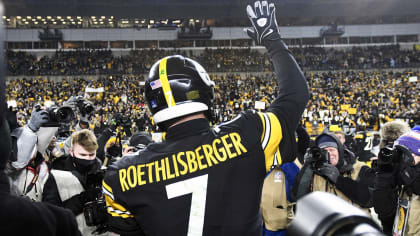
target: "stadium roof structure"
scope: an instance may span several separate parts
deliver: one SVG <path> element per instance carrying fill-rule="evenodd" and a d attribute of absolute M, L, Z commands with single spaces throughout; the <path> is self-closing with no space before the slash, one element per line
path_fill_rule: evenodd
<path fill-rule="evenodd" d="M 41 0 L 3 0 L 6 8 L 6 16 L 29 15 L 35 15 L 44 16 L 51 15 L 84 16 L 99 15 L 121 17 L 162 18 L 242 18 L 246 17 L 245 6 L 254 1 L 246 0 Z M 329 16 L 333 17 L 338 16 L 402 16 L 419 15 L 420 9 L 420 0 L 274 0 L 277 7 L 277 15 L 281 17 L 298 17 L 303 16 L 308 17 Z"/>

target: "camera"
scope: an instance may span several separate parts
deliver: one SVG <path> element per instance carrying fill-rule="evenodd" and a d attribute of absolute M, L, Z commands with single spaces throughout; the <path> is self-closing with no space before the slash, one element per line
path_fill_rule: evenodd
<path fill-rule="evenodd" d="M 296 206 L 296 214 L 286 233 L 289 236 L 322 236 L 326 235 L 333 236 L 347 236 L 351 235 L 368 236 L 384 236 L 380 230 L 380 228 L 367 213 L 336 196 L 330 193 L 322 192 L 313 192 L 298 200 Z"/>
<path fill-rule="evenodd" d="M 103 198 L 101 198 L 95 201 L 87 202 L 84 207 L 83 212 L 87 226 L 95 226 L 100 225 L 106 222 L 106 206 L 105 202 Z"/>
<path fill-rule="evenodd" d="M 393 148 L 388 146 L 381 148 L 378 154 L 378 160 L 377 162 L 378 166 L 393 166 L 398 165 L 402 162 L 406 163 L 408 164 L 413 163 L 414 160 L 412 156 L 410 151 L 405 147 L 400 145 L 395 145 Z"/>
<path fill-rule="evenodd" d="M 69 123 L 75 118 L 75 115 L 71 107 L 65 106 L 61 107 L 53 106 L 46 109 L 46 110 L 48 114 L 48 122 L 44 123 L 41 127 L 56 127 L 60 125 L 60 124 Z M 42 109 L 39 107 L 35 108 L 38 109 Z"/>
<path fill-rule="evenodd" d="M 77 101 L 77 107 L 81 115 L 84 116 L 88 114 L 91 114 L 95 109 L 92 103 L 89 102 L 84 99 L 82 98 L 84 97 L 79 97 Z"/>
<path fill-rule="evenodd" d="M 319 167 L 323 164 L 325 163 L 329 163 L 329 159 L 330 160 L 328 151 L 322 149 L 317 146 L 313 146 L 308 150 L 308 154 L 312 157 L 312 163 L 315 168 Z"/>
<path fill-rule="evenodd" d="M 84 206 L 83 211 L 87 226 L 94 226 L 102 224 L 106 221 L 106 205 L 103 196 L 101 192 L 102 186 L 102 181 L 104 177 L 105 170 L 99 170 L 95 172 L 88 174 L 86 180 L 86 189 L 94 189 L 97 191 L 97 195 L 94 201 L 87 202 Z"/>
<path fill-rule="evenodd" d="M 119 126 L 120 126 L 124 128 L 130 128 L 132 124 L 131 119 L 129 117 L 125 116 L 120 113 L 116 113 L 114 117 L 115 121 L 118 127 Z"/>

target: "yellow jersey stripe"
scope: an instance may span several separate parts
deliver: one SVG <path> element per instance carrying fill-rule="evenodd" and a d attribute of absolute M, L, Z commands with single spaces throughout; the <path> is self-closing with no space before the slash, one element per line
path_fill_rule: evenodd
<path fill-rule="evenodd" d="M 280 142 L 282 139 L 282 129 L 279 121 L 277 117 L 272 113 L 265 113 L 266 117 L 268 121 L 266 127 L 270 126 L 270 129 L 266 128 L 267 130 L 266 132 L 269 137 L 267 140 L 267 144 L 265 145 L 264 150 L 266 165 L 266 171 L 268 172 L 271 168 L 272 165 L 275 164 L 281 165 L 282 163 L 279 147 Z"/>
<path fill-rule="evenodd" d="M 130 217 L 135 217 L 121 205 L 115 202 L 110 196 L 106 195 L 105 196 L 105 200 L 107 208 L 107 212 L 111 215 L 117 217 L 127 218 Z"/>
<path fill-rule="evenodd" d="M 105 183 L 105 181 L 102 181 L 102 184 L 103 186 L 108 192 L 113 193 L 112 188 Z"/>
<path fill-rule="evenodd" d="M 166 69 L 167 62 L 167 58 L 163 58 L 160 63 L 159 66 L 159 77 L 162 87 L 164 94 L 168 107 L 172 107 L 175 106 L 175 102 L 169 83 L 167 76 L 167 67 Z"/>

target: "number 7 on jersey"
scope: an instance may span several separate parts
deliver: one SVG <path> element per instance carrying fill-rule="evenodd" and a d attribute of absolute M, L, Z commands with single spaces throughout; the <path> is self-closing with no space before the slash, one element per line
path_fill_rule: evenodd
<path fill-rule="evenodd" d="M 201 236 L 203 231 L 204 220 L 206 199 L 208 178 L 208 174 L 188 179 L 171 184 L 166 186 L 166 190 L 168 199 L 170 199 L 192 193 L 190 214 L 188 226 L 188 236 Z"/>

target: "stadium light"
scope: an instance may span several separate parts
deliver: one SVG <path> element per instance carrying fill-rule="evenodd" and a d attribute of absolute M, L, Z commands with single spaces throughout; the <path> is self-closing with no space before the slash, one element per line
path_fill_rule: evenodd
<path fill-rule="evenodd" d="M 105 19 L 106 17 L 105 16 L 101 16 L 101 19 Z"/>
<path fill-rule="evenodd" d="M 72 17 L 71 16 L 67 16 L 67 19 L 72 19 Z"/>
<path fill-rule="evenodd" d="M 17 19 L 21 19 L 23 17 L 19 16 L 16 16 Z"/>
<path fill-rule="evenodd" d="M 80 16 L 75 17 L 78 19 L 82 19 L 82 17 Z"/>
<path fill-rule="evenodd" d="M 47 19 L 51 19 L 52 17 L 51 16 L 47 16 Z"/>
<path fill-rule="evenodd" d="M 30 16 L 25 17 L 28 19 L 29 19 L 33 18 Z"/>
<path fill-rule="evenodd" d="M 58 19 L 62 19 L 62 17 L 60 16 L 55 17 Z"/>
<path fill-rule="evenodd" d="M 41 16 L 37 16 L 37 17 L 35 18 L 39 20 L 43 18 Z"/>

